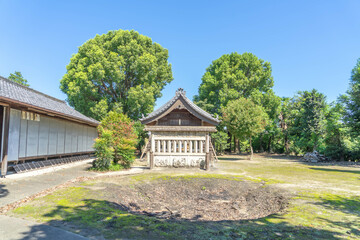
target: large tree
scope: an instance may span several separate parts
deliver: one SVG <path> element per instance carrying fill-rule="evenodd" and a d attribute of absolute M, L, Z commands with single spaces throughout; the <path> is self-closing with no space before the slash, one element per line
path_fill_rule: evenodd
<path fill-rule="evenodd" d="M 294 142 L 297 148 L 299 148 L 302 152 L 306 151 L 310 151 L 317 150 L 325 134 L 327 105 L 325 96 L 314 89 L 311 91 L 301 91 L 293 98 L 292 102 L 291 119 L 290 127 L 289 131 Z"/>
<path fill-rule="evenodd" d="M 194 102 L 208 112 L 222 116 L 222 108 L 226 107 L 228 102 L 243 97 L 252 99 L 256 103 L 261 105 L 271 112 L 270 108 L 265 104 L 270 103 L 269 98 L 270 95 L 274 95 L 272 91 L 273 83 L 271 64 L 259 58 L 251 53 L 246 53 L 240 54 L 234 51 L 234 53 L 222 55 L 219 59 L 213 61 L 206 71 L 202 78 L 202 82 L 199 88 L 199 92 L 194 98 Z M 239 149 L 239 143 L 237 138 L 233 138 L 234 142 L 234 149 L 236 153 Z M 218 131 L 224 131 L 222 128 L 218 127 Z M 230 134 L 230 141 L 232 137 Z"/>
<path fill-rule="evenodd" d="M 194 101 L 206 110 L 212 113 L 216 113 L 221 115 L 221 108 L 226 106 L 229 101 L 243 97 L 248 98 L 255 95 L 258 98 L 259 93 L 263 94 L 269 92 L 273 86 L 273 80 L 271 67 L 270 63 L 258 58 L 258 57 L 251 53 L 246 53 L 240 54 L 235 52 L 230 54 L 225 54 L 215 61 L 207 68 L 205 73 L 202 78 L 202 82 L 199 88 L 199 94 L 194 97 Z"/>
<path fill-rule="evenodd" d="M 268 120 L 268 116 L 262 106 L 257 105 L 252 101 L 245 98 L 240 98 L 236 100 L 230 101 L 227 105 L 223 110 L 223 116 L 224 122 L 231 134 L 232 134 L 239 139 L 249 139 L 250 147 L 250 153 L 251 151 L 250 160 L 253 156 L 252 138 L 258 134 L 264 131 Z"/>
<path fill-rule="evenodd" d="M 153 42 L 151 38 L 142 35 L 135 31 L 116 30 L 118 31 L 110 31 L 106 34 L 98 35 L 84 43 L 72 57 L 67 68 L 67 72 L 63 77 L 61 81 L 61 90 L 68 95 L 67 102 L 77 110 L 96 119 L 100 119 L 105 116 L 108 111 L 120 109 L 131 118 L 135 120 L 152 111 L 157 98 L 161 97 L 161 91 L 166 84 L 170 83 L 173 79 L 171 66 L 168 62 L 168 51 L 158 44 Z"/>
<path fill-rule="evenodd" d="M 21 72 L 15 71 L 15 72 L 10 74 L 8 78 L 10 80 L 20 84 L 28 87 L 29 85 L 27 80 L 22 76 Z"/>
<path fill-rule="evenodd" d="M 348 125 L 352 131 L 352 135 L 356 137 L 360 135 L 360 57 L 357 61 L 357 63 L 351 72 L 350 85 L 346 95 L 341 96 L 341 99 L 346 105 L 345 119 Z"/>

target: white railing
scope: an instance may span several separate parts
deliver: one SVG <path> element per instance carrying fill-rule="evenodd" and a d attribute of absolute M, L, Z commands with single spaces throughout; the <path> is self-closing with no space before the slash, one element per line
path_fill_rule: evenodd
<path fill-rule="evenodd" d="M 160 139 L 156 140 L 155 138 L 154 143 L 153 150 L 155 154 L 194 154 L 192 153 L 199 154 L 204 154 L 205 152 L 205 140 L 192 140 L 186 139 L 180 140 Z"/>

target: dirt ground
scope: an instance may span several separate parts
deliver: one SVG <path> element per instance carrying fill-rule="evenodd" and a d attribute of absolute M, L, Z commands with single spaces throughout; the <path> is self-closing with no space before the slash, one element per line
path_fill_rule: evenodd
<path fill-rule="evenodd" d="M 276 213 L 283 211 L 287 205 L 288 197 L 284 191 L 272 186 L 266 186 L 262 183 L 256 183 L 237 179 L 203 178 L 169 177 L 147 182 L 143 182 L 132 185 L 121 186 L 112 184 L 105 184 L 103 193 L 113 193 L 106 200 L 117 203 L 124 210 L 137 214 L 142 214 L 159 218 L 215 221 L 253 219 L 261 218 Z"/>

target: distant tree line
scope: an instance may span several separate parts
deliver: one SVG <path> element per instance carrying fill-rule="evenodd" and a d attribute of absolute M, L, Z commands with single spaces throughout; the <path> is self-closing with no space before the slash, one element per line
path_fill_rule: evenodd
<path fill-rule="evenodd" d="M 218 132 L 211 134 L 217 152 L 263 152 L 293 154 L 298 155 L 315 150 L 337 160 L 360 160 L 359 138 L 360 132 L 360 59 L 351 73 L 351 79 L 348 91 L 334 102 L 328 103 L 325 95 L 316 90 L 300 91 L 294 96 L 289 98 L 282 98 L 276 95 L 273 90 L 274 80 L 272 74 L 271 64 L 250 53 L 235 53 L 224 55 L 210 64 L 202 78 L 198 93 L 193 99 L 196 104 L 205 110 L 219 117 L 222 121 L 217 128 Z M 138 142 L 133 142 L 139 150 L 147 136 L 138 120 L 141 116 L 152 112 L 157 99 L 162 96 L 161 92 L 164 87 L 173 80 L 171 65 L 168 61 L 168 50 L 135 31 L 116 30 L 96 37 L 85 42 L 71 59 L 66 72 L 61 81 L 61 90 L 68 95 L 67 102 L 82 113 L 99 120 L 108 119 L 110 113 L 126 125 L 129 121 L 121 115 L 127 115 L 133 122 L 130 127 L 138 137 Z M 98 145 L 103 147 L 105 142 L 110 140 L 110 132 L 103 130 L 104 141 L 98 141 Z M 113 154 L 112 150 L 104 149 L 102 157 Z M 124 157 L 117 155 L 116 162 L 122 162 Z M 113 134 L 118 130 L 112 128 Z"/>
<path fill-rule="evenodd" d="M 312 151 L 317 151 L 335 160 L 360 160 L 360 149 L 359 145 L 360 135 L 360 58 L 351 73 L 350 83 L 348 91 L 334 102 L 328 103 L 324 94 L 320 93 L 315 89 L 308 91 L 300 91 L 294 96 L 290 98 L 280 98 L 272 92 L 273 82 L 270 63 L 263 60 L 250 53 L 239 54 L 232 53 L 223 55 L 209 66 L 203 76 L 198 95 L 194 97 L 194 101 L 200 106 L 211 113 L 218 115 L 224 121 L 218 127 L 218 132 L 212 135 L 217 151 L 246 152 L 251 151 L 277 153 L 282 153 L 299 155 Z"/>

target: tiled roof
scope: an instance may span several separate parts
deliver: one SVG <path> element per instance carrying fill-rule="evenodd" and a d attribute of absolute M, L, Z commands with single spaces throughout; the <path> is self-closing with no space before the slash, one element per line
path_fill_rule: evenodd
<path fill-rule="evenodd" d="M 0 98 L 5 98 L 10 100 L 8 101 L 14 101 L 19 103 L 19 104 L 23 103 L 27 105 L 31 105 L 35 107 L 43 109 L 43 111 L 55 112 L 68 117 L 77 119 L 89 123 L 93 125 L 97 125 L 100 123 L 95 120 L 84 115 L 70 107 L 65 101 L 61 100 L 55 98 L 22 85 L 9 80 L 0 76 Z"/>
<path fill-rule="evenodd" d="M 220 123 L 220 119 L 215 118 L 210 114 L 199 107 L 186 97 L 186 92 L 181 88 L 179 88 L 176 92 L 175 96 L 170 100 L 158 109 L 149 114 L 141 119 L 140 120 L 141 122 L 145 122 L 147 123 L 158 116 L 159 116 L 170 108 L 178 99 L 182 98 L 192 109 L 194 111 L 201 116 L 209 121 L 217 124 Z"/>

